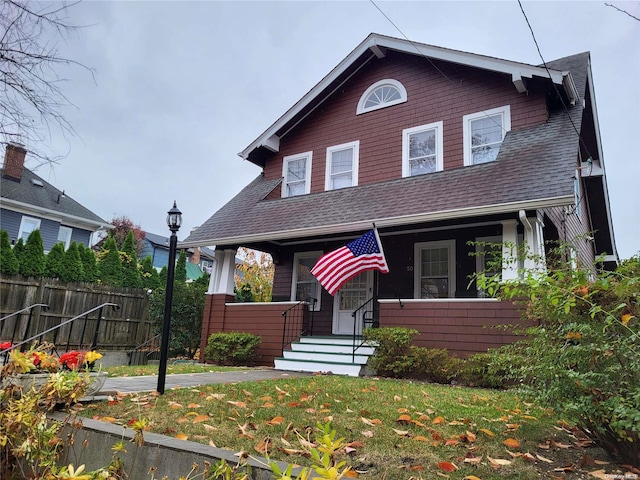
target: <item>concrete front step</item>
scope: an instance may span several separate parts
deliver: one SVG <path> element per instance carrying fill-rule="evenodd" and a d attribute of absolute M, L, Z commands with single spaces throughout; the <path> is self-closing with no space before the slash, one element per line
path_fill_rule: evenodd
<path fill-rule="evenodd" d="M 283 370 L 313 372 L 330 372 L 334 374 L 355 376 L 359 376 L 368 359 L 374 352 L 374 346 L 364 345 L 358 348 L 354 358 L 353 351 L 353 337 L 345 336 L 316 336 L 312 337 L 303 337 L 297 342 L 293 342 L 290 349 L 283 352 L 283 357 L 274 360 L 275 370 Z M 359 344 L 361 339 L 356 339 Z"/>
<path fill-rule="evenodd" d="M 357 364 L 330 362 L 321 362 L 305 360 L 291 360 L 283 358 L 275 358 L 275 370 L 284 370 L 306 372 L 329 373 L 338 375 L 359 376 L 361 371 L 361 365 Z"/>
<path fill-rule="evenodd" d="M 351 351 L 342 353 L 313 351 L 285 350 L 283 354 L 284 359 L 299 360 L 305 360 L 321 362 L 342 363 L 352 363 L 362 365 L 366 364 L 369 357 L 369 355 L 361 354 L 357 354 L 354 356 Z"/>

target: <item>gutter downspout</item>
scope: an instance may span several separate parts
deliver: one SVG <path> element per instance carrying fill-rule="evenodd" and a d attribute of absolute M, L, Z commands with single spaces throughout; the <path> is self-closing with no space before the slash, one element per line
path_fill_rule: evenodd
<path fill-rule="evenodd" d="M 531 224 L 529 220 L 526 216 L 525 210 L 521 209 L 518 214 L 520 220 L 524 227 L 525 233 L 524 237 L 526 246 L 525 250 L 524 267 L 526 271 L 531 271 L 536 269 L 536 263 L 532 257 L 537 251 L 534 240 L 533 226 Z"/>

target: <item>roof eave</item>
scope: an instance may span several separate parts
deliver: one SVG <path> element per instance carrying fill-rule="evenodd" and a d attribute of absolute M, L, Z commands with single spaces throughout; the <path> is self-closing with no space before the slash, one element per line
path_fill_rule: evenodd
<path fill-rule="evenodd" d="M 102 229 L 113 229 L 115 226 L 103 221 L 97 221 L 90 219 L 76 216 L 53 210 L 5 198 L 1 198 L 3 206 L 7 205 L 12 207 L 17 211 L 24 214 L 29 214 L 58 221 L 68 226 L 94 231 Z"/>
<path fill-rule="evenodd" d="M 283 231 L 277 231 L 233 237 L 209 238 L 201 240 L 180 242 L 181 247 L 191 247 L 213 245 L 243 245 L 274 240 L 274 238 L 281 240 L 296 238 L 306 238 L 316 236 L 322 236 L 370 229 L 373 223 L 379 228 L 402 226 L 419 223 L 464 218 L 529 210 L 559 206 L 571 205 L 576 201 L 573 195 L 554 197 L 493 205 L 480 206 L 434 212 L 377 219 L 373 219 L 327 226 L 326 225 Z"/>

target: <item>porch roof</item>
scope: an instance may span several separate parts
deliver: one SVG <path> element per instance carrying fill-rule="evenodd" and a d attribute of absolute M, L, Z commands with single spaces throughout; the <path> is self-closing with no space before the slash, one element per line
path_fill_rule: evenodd
<path fill-rule="evenodd" d="M 544 124 L 507 133 L 496 160 L 489 163 L 446 170 L 430 174 L 293 197 L 264 200 L 269 193 L 280 186 L 281 179 L 266 180 L 260 175 L 183 241 L 182 247 L 209 245 L 238 245 L 361 231 L 370 229 L 374 222 L 379 228 L 414 224 L 432 221 L 471 217 L 574 204 L 574 178 L 579 148 L 579 135 L 582 118 L 582 106 L 568 106 L 568 113 L 563 109 L 550 112 L 549 120 Z M 571 69 L 578 92 L 585 92 L 589 55 L 585 53 L 554 61 L 554 67 Z"/>

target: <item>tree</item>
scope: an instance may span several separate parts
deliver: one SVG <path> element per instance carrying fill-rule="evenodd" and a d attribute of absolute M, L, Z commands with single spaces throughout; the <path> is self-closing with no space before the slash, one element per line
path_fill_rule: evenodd
<path fill-rule="evenodd" d="M 70 282 L 74 282 L 81 281 L 83 277 L 82 264 L 77 244 L 74 240 L 65 253 L 63 265 L 63 280 Z"/>
<path fill-rule="evenodd" d="M 122 283 L 122 266 L 120 257 L 116 243 L 113 237 L 108 237 L 105 242 L 102 249 L 98 255 L 97 265 L 98 265 L 99 278 L 103 284 L 109 285 L 120 286 Z"/>
<path fill-rule="evenodd" d="M 154 290 L 161 286 L 160 281 L 160 277 L 158 271 L 153 267 L 152 258 L 151 256 L 146 256 L 140 264 L 140 273 L 142 284 L 145 289 L 149 289 Z"/>
<path fill-rule="evenodd" d="M 64 278 L 64 264 L 65 252 L 63 244 L 60 242 L 55 244 L 46 256 L 45 275 L 46 277 L 55 278 Z"/>
<path fill-rule="evenodd" d="M 205 299 L 206 285 L 202 282 L 195 282 L 187 283 L 175 280 L 173 289 L 170 330 L 170 351 L 172 355 L 185 355 L 192 359 L 199 347 Z M 166 287 L 161 287 L 154 291 L 150 298 L 149 312 L 155 323 L 155 331 L 160 332 L 163 326 L 165 294 Z"/>
<path fill-rule="evenodd" d="M 27 276 L 42 277 L 45 270 L 46 257 L 45 257 L 42 237 L 39 228 L 30 233 L 25 244 L 20 260 L 20 274 Z"/>
<path fill-rule="evenodd" d="M 237 270 L 235 277 L 235 283 L 239 292 L 247 290 L 245 284 L 249 286 L 249 290 L 254 301 L 261 302 L 271 302 L 273 286 L 274 266 L 270 255 L 266 253 L 253 250 L 242 247 L 239 249 L 239 253 L 243 258 L 242 264 L 236 266 Z"/>
<path fill-rule="evenodd" d="M 96 282 L 98 279 L 98 270 L 96 260 L 96 254 L 90 247 L 86 247 L 81 244 L 78 247 L 81 260 L 82 260 L 83 272 L 83 281 L 90 282 Z"/>
<path fill-rule="evenodd" d="M 0 230 L 0 273 L 12 275 L 19 273 L 19 263 L 10 244 L 8 233 L 4 230 Z"/>
<path fill-rule="evenodd" d="M 59 87 L 61 79 L 58 73 L 59 67 L 77 66 L 87 68 L 72 60 L 65 58 L 58 53 L 56 37 L 63 37 L 77 28 L 66 21 L 65 17 L 69 4 L 53 2 L 41 3 L 22 0 L 0 0 L 0 28 L 2 32 L 2 38 L 0 42 L 0 87 L 2 91 L 0 98 L 0 135 L 4 142 L 14 142 L 27 145 L 43 145 L 51 136 L 52 131 L 59 130 L 64 135 L 75 132 L 62 113 L 63 108 L 71 105 Z M 43 161 L 52 161 L 56 160 L 40 150 L 30 150 L 31 154 Z"/>
<path fill-rule="evenodd" d="M 175 270 L 174 283 L 182 283 L 186 282 L 187 278 L 186 269 L 186 254 L 184 250 L 181 250 L 176 263 Z"/>
<path fill-rule="evenodd" d="M 138 288 L 142 287 L 142 282 L 138 266 L 137 255 L 135 249 L 133 232 L 130 230 L 127 234 L 121 250 L 120 252 L 123 271 L 122 282 L 122 286 L 127 287 L 134 287 Z"/>
<path fill-rule="evenodd" d="M 112 237 L 115 239 L 117 247 L 122 250 L 127 236 L 129 232 L 133 233 L 135 250 L 137 257 L 141 254 L 144 248 L 144 241 L 146 233 L 140 226 L 135 224 L 127 216 L 123 215 L 122 216 L 113 218 L 110 223 L 115 227 L 109 231 L 106 237 L 101 238 L 96 244 L 96 248 L 102 248 L 107 237 Z"/>

